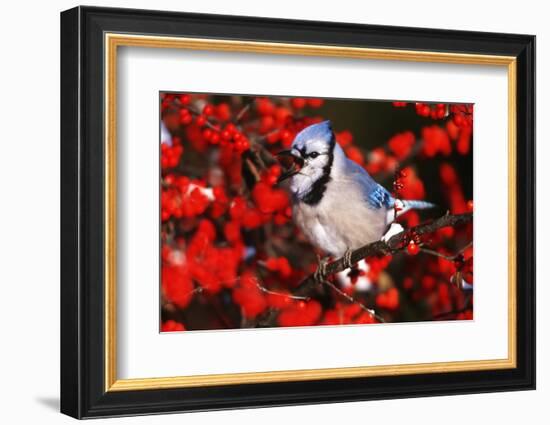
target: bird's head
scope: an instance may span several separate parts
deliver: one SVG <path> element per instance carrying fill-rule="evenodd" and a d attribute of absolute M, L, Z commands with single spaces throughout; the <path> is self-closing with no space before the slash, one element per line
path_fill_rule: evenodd
<path fill-rule="evenodd" d="M 330 178 L 331 171 L 334 160 L 335 152 L 339 148 L 336 143 L 335 137 L 330 121 L 325 121 L 307 127 L 297 134 L 292 144 L 291 149 L 279 153 L 280 157 L 290 159 L 291 163 L 289 170 L 281 175 L 279 182 L 291 178 L 290 184 L 290 188 L 293 193 L 299 197 L 304 196 L 314 190 L 322 190 L 323 193 Z"/>

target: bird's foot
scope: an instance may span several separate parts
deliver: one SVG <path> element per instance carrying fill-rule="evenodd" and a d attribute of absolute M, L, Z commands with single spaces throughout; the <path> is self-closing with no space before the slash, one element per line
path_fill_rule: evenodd
<path fill-rule="evenodd" d="M 385 242 L 386 243 L 394 236 L 404 231 L 403 227 L 398 223 L 397 222 L 393 222 L 387 232 L 382 236 L 381 240 Z"/>
<path fill-rule="evenodd" d="M 314 279 L 319 283 L 323 283 L 326 279 L 327 272 L 326 268 L 328 263 L 329 263 L 329 257 L 326 257 L 322 258 L 319 256 L 317 257 L 318 261 L 318 266 L 315 272 L 314 273 Z"/>
<path fill-rule="evenodd" d="M 349 249 L 347 249 L 343 256 L 343 263 L 346 269 L 349 268 L 351 268 L 353 266 L 352 259 L 353 250 Z"/>

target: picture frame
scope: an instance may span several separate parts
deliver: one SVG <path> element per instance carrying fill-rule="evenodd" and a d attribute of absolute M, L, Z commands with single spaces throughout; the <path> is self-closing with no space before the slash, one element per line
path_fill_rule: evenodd
<path fill-rule="evenodd" d="M 84 418 L 284 405 L 535 389 L 535 36 L 395 27 L 122 9 L 77 7 L 61 13 L 61 412 L 76 418 Z M 154 376 L 132 379 L 120 379 L 117 374 L 117 300 L 117 195 L 117 120 L 121 113 L 116 96 L 120 73 L 116 63 L 119 48 L 137 46 L 155 49 L 179 49 L 312 57 L 349 58 L 364 60 L 396 61 L 404 66 L 411 63 L 485 65 L 505 68 L 507 75 L 508 117 L 508 181 L 498 183 L 507 186 L 508 248 L 508 318 L 507 327 L 508 355 L 505 359 L 469 360 L 360 367 L 321 368 L 160 377 Z"/>

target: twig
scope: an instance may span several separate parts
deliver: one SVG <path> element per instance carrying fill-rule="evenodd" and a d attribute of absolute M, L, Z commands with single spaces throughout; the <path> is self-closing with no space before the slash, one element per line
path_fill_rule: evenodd
<path fill-rule="evenodd" d="M 259 140 L 264 140 L 268 138 L 270 136 L 278 133 L 283 130 L 283 127 L 279 127 L 281 128 L 277 128 L 273 129 L 266 133 L 260 136 L 259 135 Z"/>
<path fill-rule="evenodd" d="M 196 286 L 193 290 L 186 292 L 185 295 L 188 295 L 199 294 L 203 292 L 203 287 L 199 286 Z M 164 302 L 163 303 L 163 308 L 168 309 L 175 308 L 174 304 L 172 302 L 168 301 Z"/>
<path fill-rule="evenodd" d="M 305 296 L 294 295 L 290 293 L 284 293 L 275 291 L 268 289 L 263 286 L 258 282 L 256 282 L 256 285 L 260 291 L 265 292 L 263 293 L 279 296 L 288 298 L 296 300 L 309 300 L 309 297 Z"/>
<path fill-rule="evenodd" d="M 252 156 L 253 156 L 256 161 L 264 171 L 265 169 L 266 171 L 267 167 L 261 155 L 259 150 L 254 149 L 254 150 L 251 149 Z"/>
<path fill-rule="evenodd" d="M 256 182 L 260 182 L 261 178 L 260 174 L 257 169 L 256 166 L 248 156 L 244 161 L 244 162 L 247 167 L 247 168 L 254 178 Z"/>
<path fill-rule="evenodd" d="M 452 255 L 446 255 L 434 250 L 427 248 L 422 247 L 420 250 L 425 253 L 439 257 L 445 259 L 449 261 L 454 261 L 467 249 L 473 245 L 473 242 L 470 242 L 462 248 L 455 254 L 451 256 Z"/>
<path fill-rule="evenodd" d="M 205 119 L 205 125 L 211 129 L 216 131 L 220 131 L 220 130 L 219 126 L 216 125 L 211 122 L 207 119 Z M 203 115 L 194 107 L 189 105 L 185 107 L 193 114 L 196 116 L 198 116 Z"/>
<path fill-rule="evenodd" d="M 235 119 L 235 123 L 238 123 L 248 111 L 250 109 L 252 102 L 248 102 L 238 113 Z"/>
<path fill-rule="evenodd" d="M 385 320 L 381 316 L 376 313 L 374 309 L 371 309 L 365 306 L 364 304 L 357 300 L 352 296 L 343 291 L 334 284 L 328 280 L 324 280 L 323 283 L 331 288 L 340 295 L 346 299 L 351 303 L 359 305 L 361 309 L 369 313 L 373 317 L 377 319 L 380 323 L 385 323 Z"/>

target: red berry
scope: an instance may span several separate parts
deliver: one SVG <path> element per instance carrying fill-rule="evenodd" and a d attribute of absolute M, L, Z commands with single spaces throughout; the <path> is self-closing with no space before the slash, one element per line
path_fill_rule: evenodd
<path fill-rule="evenodd" d="M 256 107 L 260 115 L 267 115 L 272 114 L 275 108 L 275 106 L 269 99 L 265 98 L 258 98 L 256 101 Z"/>
<path fill-rule="evenodd" d="M 185 331 L 185 329 L 184 325 L 180 323 L 173 320 L 169 320 L 167 321 L 162 323 L 161 328 L 161 332 L 168 332 Z"/>
<path fill-rule="evenodd" d="M 283 145 L 283 146 L 288 147 L 292 142 L 294 138 L 293 134 L 291 132 L 287 130 L 283 130 L 281 133 L 281 138 Z"/>
<path fill-rule="evenodd" d="M 236 126 L 232 123 L 228 123 L 225 128 L 228 131 L 233 135 L 234 134 L 236 130 Z"/>
<path fill-rule="evenodd" d="M 464 122 L 465 120 L 462 114 L 455 114 L 453 117 L 453 121 L 455 125 L 459 126 L 459 127 L 464 125 Z"/>
<path fill-rule="evenodd" d="M 196 119 L 196 124 L 201 127 L 205 125 L 206 123 L 206 117 L 203 115 L 199 115 Z"/>
<path fill-rule="evenodd" d="M 213 144 L 218 144 L 220 141 L 220 134 L 217 132 L 213 132 L 211 137 L 210 138 L 210 143 Z"/>
<path fill-rule="evenodd" d="M 248 140 L 246 139 L 244 139 L 241 141 L 242 145 L 241 149 L 242 151 L 246 151 L 250 148 L 250 144 Z"/>
<path fill-rule="evenodd" d="M 411 255 L 416 255 L 419 253 L 420 249 L 419 244 L 418 246 L 415 242 L 411 240 L 407 246 L 407 252 Z"/>
<path fill-rule="evenodd" d="M 268 171 L 269 173 L 270 174 L 276 177 L 278 177 L 281 175 L 282 169 L 281 171 L 281 166 L 277 164 L 275 164 L 270 167 Z"/>
<path fill-rule="evenodd" d="M 272 186 L 276 184 L 278 180 L 278 177 L 272 174 L 269 174 L 267 177 L 267 182 Z"/>
<path fill-rule="evenodd" d="M 188 110 L 184 108 L 180 110 L 180 122 L 185 125 L 189 124 L 192 120 L 192 116 Z"/>
<path fill-rule="evenodd" d="M 306 99 L 302 98 L 293 98 L 291 101 L 293 107 L 299 109 L 304 108 L 306 105 Z"/>
<path fill-rule="evenodd" d="M 274 118 L 270 115 L 266 116 L 262 116 L 260 120 L 260 131 L 261 133 L 265 133 L 272 129 L 274 125 Z"/>
<path fill-rule="evenodd" d="M 205 105 L 203 109 L 203 113 L 208 116 L 213 114 L 214 112 L 214 107 L 212 105 L 208 104 L 206 105 Z"/>
<path fill-rule="evenodd" d="M 168 174 L 164 179 L 164 183 L 167 185 L 173 185 L 175 181 L 175 178 L 173 174 Z"/>
<path fill-rule="evenodd" d="M 322 106 L 324 102 L 324 100 L 320 98 L 309 98 L 307 102 L 310 107 L 314 108 L 318 108 Z"/>
<path fill-rule="evenodd" d="M 226 127 L 221 133 L 221 138 L 224 140 L 230 140 L 231 138 L 231 133 Z"/>
<path fill-rule="evenodd" d="M 430 115 L 431 111 L 431 110 L 430 106 L 424 104 L 421 110 L 420 115 L 426 117 Z"/>
<path fill-rule="evenodd" d="M 203 138 L 207 141 L 210 141 L 211 138 L 213 133 L 211 129 L 205 128 L 202 133 Z"/>
<path fill-rule="evenodd" d="M 228 104 L 226 103 L 222 103 L 217 106 L 216 110 L 216 114 L 218 118 L 222 121 L 226 121 L 230 119 L 231 114 L 231 110 Z"/>

